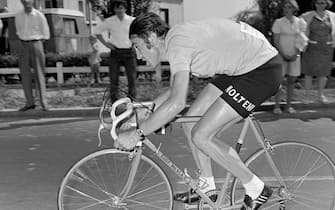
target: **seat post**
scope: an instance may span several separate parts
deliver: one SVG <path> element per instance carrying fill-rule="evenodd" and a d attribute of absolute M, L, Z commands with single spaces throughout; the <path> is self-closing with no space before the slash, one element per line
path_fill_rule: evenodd
<path fill-rule="evenodd" d="M 240 134 L 235 147 L 236 152 L 239 153 L 244 141 L 244 139 L 246 135 L 247 129 L 248 131 L 249 124 L 251 120 L 250 116 L 248 116 L 248 117 L 244 119 L 244 123 Z"/>

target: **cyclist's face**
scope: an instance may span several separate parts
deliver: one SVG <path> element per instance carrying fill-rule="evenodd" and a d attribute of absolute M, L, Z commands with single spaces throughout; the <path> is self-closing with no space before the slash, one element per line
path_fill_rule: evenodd
<path fill-rule="evenodd" d="M 156 40 L 152 40 L 154 41 L 150 43 L 139 37 L 135 35 L 134 34 L 131 38 L 131 41 L 136 50 L 137 57 L 138 59 L 142 59 L 148 62 L 149 65 L 154 67 L 158 65 L 160 61 L 159 56 L 160 55 L 158 47 L 151 43 L 156 43 Z"/>

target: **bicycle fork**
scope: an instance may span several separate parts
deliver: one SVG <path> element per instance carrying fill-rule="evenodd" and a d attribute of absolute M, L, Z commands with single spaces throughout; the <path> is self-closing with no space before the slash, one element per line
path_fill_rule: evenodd
<path fill-rule="evenodd" d="M 132 162 L 131 165 L 131 169 L 126 183 L 124 187 L 120 193 L 119 196 L 115 196 L 115 197 L 113 200 L 113 205 L 117 207 L 124 206 L 127 204 L 123 202 L 128 195 L 129 192 L 133 183 L 139 164 L 140 160 L 141 160 L 141 156 L 143 152 L 142 148 L 142 144 L 141 146 L 137 146 L 133 152 L 129 154 L 129 158 Z"/>

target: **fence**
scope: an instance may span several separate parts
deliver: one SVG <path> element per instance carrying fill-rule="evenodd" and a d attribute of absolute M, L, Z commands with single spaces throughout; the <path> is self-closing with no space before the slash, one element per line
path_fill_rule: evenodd
<path fill-rule="evenodd" d="M 67 73 L 74 73 L 72 74 L 81 73 L 89 73 L 91 72 L 90 67 L 86 66 L 78 67 L 63 67 L 63 66 L 62 62 L 57 62 L 56 67 L 46 67 L 45 71 L 47 71 L 44 73 L 53 73 L 57 75 L 56 78 L 58 84 L 63 84 L 64 82 L 64 74 Z M 142 73 L 148 73 L 152 79 L 152 74 L 156 74 L 156 81 L 160 81 L 162 76 L 163 71 L 169 71 L 169 65 L 164 63 L 156 67 L 156 68 L 144 65 L 139 65 L 137 68 L 137 72 Z M 4 75 L 15 74 L 20 74 L 19 68 L 0 68 L 0 76 Z M 100 72 L 104 73 L 105 72 L 109 72 L 109 67 L 107 66 L 101 66 L 100 68 Z M 125 70 L 123 66 L 121 66 L 121 72 L 124 72 Z"/>

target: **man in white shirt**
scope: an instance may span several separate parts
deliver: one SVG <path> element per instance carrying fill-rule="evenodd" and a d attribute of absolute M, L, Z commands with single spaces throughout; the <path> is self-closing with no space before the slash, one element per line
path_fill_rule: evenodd
<path fill-rule="evenodd" d="M 43 41 L 50 39 L 50 33 L 48 24 L 44 14 L 34 8 L 33 6 L 34 0 L 21 0 L 25 10 L 18 12 L 15 18 L 15 23 L 17 34 L 20 40 L 22 45 L 22 49 L 19 54 L 19 64 L 23 87 L 26 99 L 26 104 L 18 111 L 26 111 L 30 109 L 35 109 L 36 106 L 34 100 L 33 91 L 33 78 L 36 84 L 42 110 L 46 111 L 48 110 L 48 106 L 46 98 L 45 74 L 45 57 L 43 45 Z M 32 67 L 35 73 L 31 72 Z"/>
<path fill-rule="evenodd" d="M 126 14 L 127 4 L 126 0 L 116 0 L 112 2 L 112 7 L 115 13 L 115 15 L 105 19 L 101 24 L 96 27 L 95 31 L 96 37 L 100 40 L 102 44 L 111 49 L 110 56 L 110 67 L 109 71 L 110 77 L 110 93 L 111 101 L 115 101 L 117 97 L 119 81 L 120 66 L 123 65 L 125 66 L 126 73 L 128 81 L 128 96 L 134 98 L 136 97 L 136 88 L 135 84 L 136 78 L 136 68 L 137 64 L 136 57 L 136 53 L 128 37 L 130 24 L 135 18 Z M 102 35 L 103 31 L 108 31 L 110 39 L 106 40 Z"/>
<path fill-rule="evenodd" d="M 245 23 L 239 23 L 226 19 L 214 19 L 191 22 L 177 25 L 170 30 L 157 14 L 149 13 L 135 18 L 130 27 L 129 37 L 134 46 L 147 62 L 154 66 L 158 64 L 161 59 L 166 56 L 170 64 L 171 80 L 169 89 L 154 100 L 155 110 L 150 116 L 140 120 L 139 127 L 119 133 L 117 142 L 127 149 L 132 149 L 140 139 L 158 129 L 170 121 L 185 108 L 190 75 L 201 77 L 212 77 L 213 79 L 200 93 L 189 109 L 186 115 L 203 117 L 196 123 L 186 123 L 183 127 L 197 165 L 201 170 L 200 179 L 207 183 L 199 189 L 203 192 L 215 189 L 214 179 L 211 168 L 210 158 L 230 172 L 242 182 L 246 193 L 241 210 L 251 209 L 255 210 L 265 203 L 272 194 L 272 189 L 256 176 L 241 160 L 235 149 L 226 144 L 215 136 L 221 130 L 246 117 L 259 105 L 277 92 L 281 82 L 281 64 L 277 56 L 278 52 L 268 41 L 263 34 Z M 176 194 L 174 199 L 183 202 L 193 202 L 199 200 L 199 196 L 192 191 L 190 192 Z M 142 112 L 136 116 L 145 116 Z"/>

